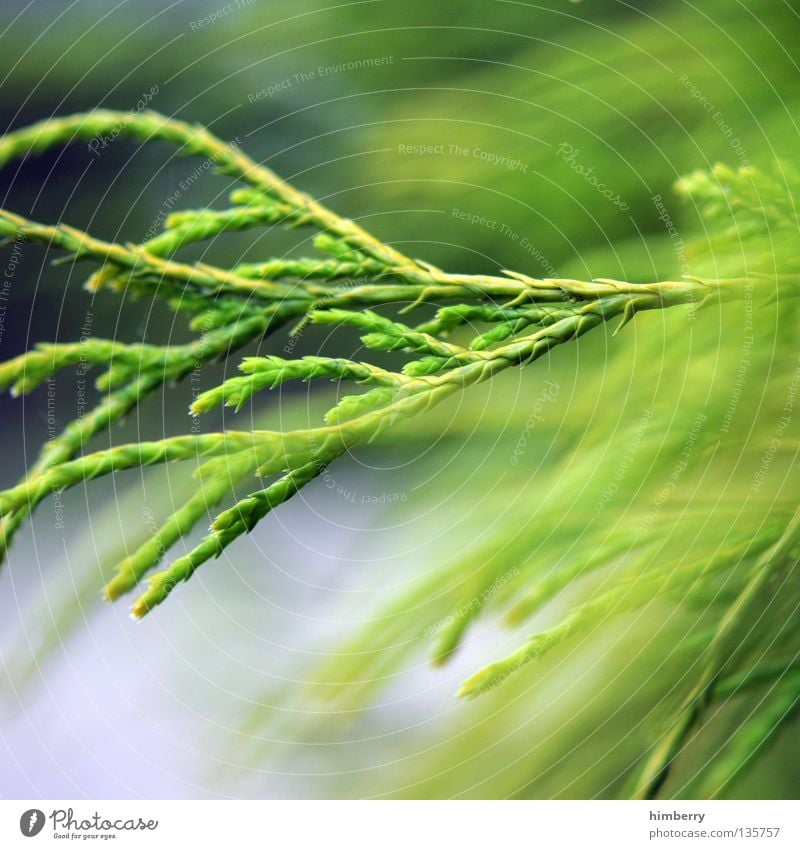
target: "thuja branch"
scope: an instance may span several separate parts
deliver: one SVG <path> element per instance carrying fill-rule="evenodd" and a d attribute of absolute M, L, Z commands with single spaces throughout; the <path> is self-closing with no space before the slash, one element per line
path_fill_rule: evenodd
<path fill-rule="evenodd" d="M 509 368 L 530 364 L 548 351 L 614 319 L 618 329 L 640 312 L 691 304 L 698 308 L 747 296 L 766 297 L 800 292 L 800 276 L 742 277 L 719 280 L 696 277 L 639 284 L 603 278 L 588 280 L 537 278 L 508 270 L 496 275 L 451 273 L 406 255 L 279 178 L 276 174 L 203 128 L 152 113 L 95 112 L 46 121 L 0 138 L 0 164 L 70 141 L 125 136 L 143 143 L 159 139 L 177 146 L 178 153 L 203 157 L 240 185 L 230 193 L 230 208 L 176 211 L 166 219 L 163 231 L 142 244 L 107 242 L 66 224 L 47 225 L 0 210 L 0 235 L 35 242 L 65 253 L 67 260 L 95 263 L 88 288 L 150 295 L 187 314 L 198 338 L 184 345 L 154 345 L 98 339 L 41 346 L 0 366 L 0 384 L 22 394 L 60 370 L 78 365 L 103 366 L 97 386 L 105 394 L 99 405 L 52 441 L 20 484 L 0 494 L 2 546 L 6 546 L 26 514 L 48 494 L 106 474 L 156 463 L 197 461 L 200 490 L 169 518 L 151 540 L 123 561 L 106 591 L 110 599 L 132 590 L 172 546 L 228 498 L 230 506 L 212 520 L 210 532 L 197 547 L 155 576 L 132 610 L 139 617 L 161 603 L 179 582 L 187 580 L 201 564 L 218 555 L 345 452 L 377 438 L 396 423 L 423 413 L 445 399 Z M 196 415 L 223 403 L 238 409 L 259 393 L 288 381 L 322 379 L 368 387 L 362 394 L 344 396 L 318 427 L 299 431 L 203 434 L 115 447 L 83 454 L 89 440 L 167 381 L 192 373 L 295 320 L 301 325 L 344 324 L 360 329 L 366 349 L 390 352 L 402 360 L 395 369 L 335 356 L 245 358 L 241 375 L 206 389 L 191 406 Z M 315 256 L 265 259 L 233 266 L 184 262 L 176 257 L 185 246 L 233 232 L 282 226 L 312 229 Z M 424 302 L 437 305 L 436 316 L 413 327 L 381 312 L 411 312 Z M 470 695 L 494 684 L 508 672 L 509 662 L 502 662 L 466 685 Z M 264 479 L 252 493 L 236 502 L 234 486 L 254 473 Z M 537 655 L 539 642 L 533 641 L 511 660 L 522 663 Z M 457 330 L 465 339 L 449 339 Z"/>
<path fill-rule="evenodd" d="M 180 153 L 203 157 L 213 163 L 221 173 L 237 178 L 268 196 L 283 202 L 292 210 L 302 210 L 319 229 L 329 231 L 342 238 L 354 247 L 384 262 L 402 264 L 404 258 L 388 246 L 381 243 L 353 222 L 334 214 L 309 196 L 296 190 L 263 165 L 256 163 L 235 145 L 225 143 L 203 127 L 176 120 L 151 111 L 123 112 L 107 110 L 96 111 L 46 120 L 6 135 L 0 142 L 0 164 L 24 157 L 30 153 L 39 153 L 55 146 L 80 140 L 89 142 L 98 138 L 129 136 L 141 142 L 160 140 L 176 145 Z"/>
<path fill-rule="evenodd" d="M 349 276 L 351 270 L 334 263 L 314 265 L 312 261 L 262 264 L 259 276 L 253 275 L 253 267 L 246 268 L 247 275 L 205 263 L 188 264 L 165 259 L 142 246 L 108 243 L 66 225 L 50 226 L 31 221 L 8 211 L 0 210 L 0 236 L 13 239 L 21 237 L 64 251 L 73 259 L 107 263 L 128 271 L 132 281 L 162 281 L 189 288 L 210 296 L 222 293 L 269 301 L 293 301 L 298 311 L 307 310 L 323 301 L 323 306 L 378 305 L 407 301 L 414 306 L 427 301 L 466 300 L 507 301 L 506 307 L 535 302 L 596 300 L 614 295 L 625 296 L 627 318 L 637 311 L 687 304 L 702 306 L 723 300 L 743 298 L 746 287 L 757 286 L 764 295 L 773 293 L 775 284 L 794 292 L 800 287 L 800 275 L 766 278 L 739 278 L 718 280 L 696 277 L 675 281 L 635 284 L 609 279 L 586 281 L 558 278 L 533 278 L 518 274 L 506 276 L 450 274 L 428 265 L 382 265 L 379 273 L 375 274 L 375 265 L 366 267 L 375 279 L 392 277 L 396 283 L 372 282 L 354 286 L 322 286 L 308 279 L 327 275 L 328 279 Z M 302 279 L 292 282 L 281 282 L 299 275 Z"/>

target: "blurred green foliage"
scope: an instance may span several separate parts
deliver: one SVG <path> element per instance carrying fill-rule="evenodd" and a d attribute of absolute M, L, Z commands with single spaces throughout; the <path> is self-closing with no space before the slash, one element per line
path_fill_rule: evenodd
<path fill-rule="evenodd" d="M 244 795 L 258 795 L 257 768 L 305 772 L 299 795 L 358 796 L 583 797 L 628 795 L 634 771 L 692 685 L 712 624 L 745 582 L 753 542 L 776 539 L 796 509 L 799 436 L 794 419 L 783 431 L 764 484 L 753 490 L 797 369 L 796 309 L 780 302 L 751 314 L 740 304 L 696 316 L 646 314 L 614 339 L 599 332 L 524 373 L 509 375 L 405 431 L 411 461 L 404 472 L 380 473 L 382 490 L 415 492 L 413 500 L 384 508 L 395 524 L 435 543 L 390 565 L 403 577 L 396 588 L 370 591 L 358 606 L 372 622 L 346 632 L 321 666 L 306 657 L 263 692 L 255 685 L 240 731 L 214 740 L 227 767 L 215 781 Z M 160 88 L 152 106 L 237 138 L 287 178 L 410 253 L 463 271 L 516 270 L 646 281 L 682 273 L 736 274 L 754 260 L 739 230 L 706 240 L 698 210 L 680 201 L 673 188 L 678 177 L 717 162 L 768 168 L 775 158 L 797 161 L 799 16 L 786 2 L 556 2 L 418 2 L 335 5 L 262 1 L 198 27 L 216 3 L 127 4 L 117 13 L 89 1 L 55 12 L 55 4 L 38 4 L 17 20 L 2 41 L 9 73 L 0 93 L 10 126 L 83 107 L 129 108 L 155 83 Z M 662 790 L 663 795 L 792 798 L 798 782 L 797 679 L 780 677 L 798 658 L 797 579 L 789 567 L 759 598 L 762 631 L 725 668 L 729 688 L 705 715 Z M 4 205 L 81 225 L 94 220 L 137 241 L 189 166 L 119 144 L 96 158 L 81 149 L 20 169 Z M 515 649 L 527 634 L 553 625 L 578 601 L 601 596 L 615 581 L 649 569 L 664 575 L 660 596 L 556 649 L 474 704 L 442 700 L 477 665 Z M 427 663 L 437 626 L 498 582 L 468 637 L 467 658 L 431 672 Z M 510 462 L 546 380 L 561 387 L 534 427 L 517 465 Z M 707 416 L 677 485 L 649 520 L 701 411 Z M 682 570 L 704 572 L 724 552 L 735 564 L 714 582 L 680 583 L 670 596 L 670 580 Z M 60 303 L 65 271 L 46 271 L 38 298 Z M 245 638 L 210 607 L 206 627 L 224 641 Z M 238 259 L 252 250 L 247 238 L 212 247 L 215 256 Z M 733 678 L 771 663 L 779 672 L 738 690 Z M 207 204 L 221 191 L 209 180 L 192 188 L 189 200 Z M 76 335 L 83 307 L 76 296 L 61 319 Z M 545 599 L 545 588 L 556 589 L 561 569 L 581 582 Z M 791 245 L 765 248 L 777 266 L 792 259 Z M 375 446 L 374 463 L 405 462 Z M 511 600 L 518 615 L 501 624 L 498 611 Z M 32 189 L 46 172 L 49 190 L 40 197 Z M 380 64 L 348 70 L 346 64 L 390 58 Z M 31 310 L 27 295 L 17 295 L 18 311 Z M 169 327 L 147 323 L 155 336 Z"/>

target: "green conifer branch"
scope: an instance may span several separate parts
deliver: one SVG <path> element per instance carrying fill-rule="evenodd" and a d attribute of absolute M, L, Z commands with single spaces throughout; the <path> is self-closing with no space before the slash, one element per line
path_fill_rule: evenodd
<path fill-rule="evenodd" d="M 407 256 L 297 189 L 206 129 L 152 113 L 97 112 L 46 121 L 0 138 L 0 164 L 71 141 L 123 136 L 142 142 L 161 140 L 176 145 L 179 153 L 203 157 L 241 185 L 230 193 L 231 209 L 174 211 L 161 232 L 142 244 L 107 242 L 64 224 L 49 226 L 0 210 L 0 236 L 39 242 L 97 266 L 89 287 L 157 298 L 187 315 L 196 339 L 181 345 L 158 345 L 91 338 L 78 343 L 44 344 L 0 366 L 0 387 L 28 393 L 63 368 L 101 366 L 99 404 L 50 441 L 22 483 L 0 493 L 0 555 L 30 511 L 49 494 L 115 472 L 158 463 L 196 461 L 197 492 L 165 519 L 153 536 L 122 561 L 105 591 L 110 600 L 134 589 L 209 513 L 220 511 L 200 543 L 153 576 L 131 610 L 138 619 L 162 603 L 172 591 L 346 453 L 381 437 L 388 429 L 512 367 L 526 366 L 555 348 L 613 320 L 618 331 L 638 313 L 680 306 L 706 307 L 737 299 L 785 299 L 800 293 L 798 265 L 789 260 L 775 266 L 779 272 L 714 279 L 695 276 L 640 284 L 603 278 L 588 280 L 540 278 L 507 271 L 496 274 L 455 274 Z M 730 666 L 732 636 L 752 617 L 768 580 L 796 545 L 797 517 L 778 543 L 772 528 L 754 541 L 746 556 L 756 558 L 747 582 L 731 579 L 722 592 L 713 583 L 714 575 L 729 574 L 746 554 L 741 545 L 702 562 L 669 569 L 651 565 L 652 542 L 620 536 L 595 555 L 577 558 L 520 591 L 506 587 L 493 596 L 497 570 L 486 570 L 464 584 L 460 614 L 440 629 L 433 656 L 442 663 L 457 649 L 471 623 L 487 605 L 513 600 L 508 618 L 518 622 L 623 551 L 632 559 L 626 572 L 547 631 L 533 635 L 517 651 L 477 672 L 462 686 L 462 696 L 480 695 L 565 640 L 623 612 L 640 609 L 655 596 L 726 607 L 717 629 L 704 642 L 702 667 L 639 777 L 634 795 L 655 796 L 705 709 L 736 677 Z M 368 388 L 362 394 L 344 395 L 317 426 L 298 430 L 195 434 L 84 453 L 92 439 L 157 389 L 291 323 L 300 322 L 295 331 L 320 325 L 357 327 L 366 349 L 396 353 L 403 362 L 390 368 L 335 356 L 245 357 L 240 367 L 243 374 L 208 387 L 190 406 L 195 416 L 223 404 L 239 409 L 257 393 L 296 380 L 325 379 Z M 719 219 L 732 210 L 737 237 L 771 238 L 773 228 L 791 243 L 799 232 L 795 201 L 797 177 L 720 168 L 684 179 L 678 188 Z M 185 246 L 231 233 L 278 226 L 310 228 L 317 256 L 271 258 L 227 268 L 211 264 L 182 262 L 173 258 Z M 739 764 L 795 709 L 798 687 L 795 672 L 778 664 L 771 682 L 775 697 L 744 726 L 708 777 L 709 794 L 733 780 Z M 392 316 L 427 303 L 435 304 L 436 316 L 410 327 Z M 237 500 L 236 487 L 253 475 L 263 478 L 254 492 Z"/>

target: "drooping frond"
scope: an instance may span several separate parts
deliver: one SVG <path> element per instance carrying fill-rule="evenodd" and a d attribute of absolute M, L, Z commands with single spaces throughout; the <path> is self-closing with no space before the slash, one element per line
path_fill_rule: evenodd
<path fill-rule="evenodd" d="M 693 174 L 678 189 L 719 225 L 718 238 L 735 238 L 745 246 L 743 263 L 724 279 L 696 276 L 647 283 L 544 278 L 506 271 L 493 275 L 454 274 L 408 256 L 293 187 L 205 129 L 148 112 L 129 114 L 101 111 L 46 121 L 0 138 L 0 165 L 68 142 L 116 131 L 142 142 L 168 141 L 184 154 L 203 157 L 241 185 L 230 194 L 230 208 L 174 211 L 161 233 L 141 244 L 106 242 L 65 224 L 46 225 L 0 210 L 0 236 L 36 242 L 97 267 L 86 281 L 90 290 L 154 295 L 188 316 L 193 342 L 164 346 L 95 338 L 73 343 L 42 344 L 0 366 L 0 389 L 29 393 L 63 368 L 94 368 L 101 402 L 50 440 L 22 482 L 0 493 L 0 551 L 5 551 L 23 520 L 48 495 L 118 471 L 163 463 L 194 464 L 197 491 L 118 567 L 105 592 L 113 600 L 149 581 L 131 607 L 137 619 L 164 602 L 176 588 L 348 452 L 379 439 L 399 423 L 419 419 L 442 402 L 517 367 L 527 367 L 554 349 L 612 321 L 616 333 L 638 314 L 682 306 L 697 310 L 729 302 L 785 302 L 800 292 L 795 246 L 800 230 L 795 202 L 800 179 L 786 168 L 768 176 L 752 168 Z M 596 550 L 545 572 L 525 556 L 534 541 L 522 535 L 500 559 L 479 551 L 469 582 L 460 583 L 462 562 L 435 578 L 458 587 L 456 610 L 430 603 L 433 658 L 442 664 L 455 653 L 472 625 L 488 609 L 503 605 L 511 622 L 525 622 L 562 591 L 625 558 L 625 569 L 551 626 L 524 639 L 516 650 L 478 671 L 464 683 L 460 694 L 473 698 L 494 689 L 534 661 L 614 617 L 640 610 L 656 597 L 699 603 L 710 596 L 720 616 L 701 638 L 703 656 L 692 687 L 666 721 L 663 735 L 637 779 L 636 795 L 657 794 L 686 738 L 734 675 L 731 660 L 747 643 L 746 625 L 758 614 L 769 587 L 790 565 L 800 543 L 795 515 L 784 503 L 755 539 L 739 539 L 690 563 L 660 551 L 654 528 L 674 519 L 655 493 L 654 506 L 636 529 L 596 538 Z M 338 400 L 316 426 L 302 429 L 201 432 L 89 451 L 90 440 L 164 384 L 184 377 L 288 326 L 355 328 L 364 347 L 355 356 L 248 356 L 239 365 L 240 374 L 205 388 L 190 405 L 198 428 L 203 414 L 224 405 L 237 410 L 290 380 L 330 380 L 338 385 Z M 230 268 L 179 259 L 180 250 L 199 241 L 266 226 L 302 227 L 314 232 L 314 256 L 243 263 Z M 664 436 L 658 449 L 676 469 L 703 439 L 704 413 L 698 411 L 681 434 Z M 776 695 L 763 710 L 774 717 L 798 689 L 789 651 L 775 671 Z M 158 573 L 150 574 L 172 548 L 203 521 L 209 509 L 221 510 L 201 541 Z M 745 749 L 757 734 L 744 727 L 734 745 Z M 368 635 L 390 654 L 392 633 Z M 645 444 L 652 411 L 631 444 Z M 586 445 L 586 463 L 603 462 Z M 436 310 L 414 323 L 423 304 Z M 724 777 L 726 760 L 714 767 Z M 250 481 L 250 493 L 237 494 Z"/>

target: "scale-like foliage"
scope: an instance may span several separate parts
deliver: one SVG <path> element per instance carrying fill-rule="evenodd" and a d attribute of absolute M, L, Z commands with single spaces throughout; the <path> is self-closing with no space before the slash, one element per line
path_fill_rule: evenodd
<path fill-rule="evenodd" d="M 105 242 L 64 224 L 49 227 L 0 210 L 0 235 L 38 242 L 99 266 L 86 282 L 90 289 L 155 295 L 187 315 L 198 338 L 188 344 L 160 346 L 90 338 L 77 343 L 44 344 L 0 366 L 0 386 L 18 394 L 30 392 L 62 368 L 99 366 L 100 403 L 47 445 L 22 482 L 0 494 L 0 545 L 4 551 L 23 520 L 47 495 L 112 472 L 153 464 L 195 461 L 198 491 L 119 567 L 105 590 L 111 600 L 149 581 L 131 609 L 135 617 L 145 616 L 206 561 L 214 558 L 346 452 L 384 436 L 389 428 L 513 367 L 526 366 L 555 348 L 613 320 L 618 331 L 638 313 L 685 305 L 694 310 L 731 301 L 783 302 L 797 294 L 799 281 L 791 261 L 775 260 L 799 236 L 796 209 L 797 177 L 785 168 L 767 176 L 751 168 L 692 175 L 679 188 L 713 217 L 724 219 L 719 238 L 739 240 L 745 259 L 724 278 L 696 277 L 640 284 L 613 280 L 541 279 L 514 272 L 491 275 L 454 274 L 409 257 L 318 203 L 206 130 L 152 113 L 126 114 L 100 111 L 43 122 L 0 138 L 0 164 L 67 142 L 115 132 L 143 141 L 164 140 L 214 163 L 220 172 L 241 182 L 227 210 L 190 210 L 169 215 L 163 232 L 140 245 Z M 794 561 L 800 541 L 797 518 L 780 503 L 755 537 L 740 539 L 691 562 L 653 561 L 659 525 L 674 519 L 667 510 L 643 517 L 637 532 L 604 533 L 594 552 L 542 574 L 525 561 L 534 541 L 521 534 L 501 558 L 479 553 L 483 565 L 457 593 L 464 599 L 455 612 L 432 605 L 436 662 L 446 662 L 486 606 L 506 605 L 514 622 L 527 619 L 565 588 L 626 556 L 624 572 L 552 627 L 527 639 L 516 652 L 476 673 L 462 686 L 462 696 L 480 696 L 569 639 L 618 614 L 637 610 L 658 596 L 700 603 L 711 596 L 718 613 L 700 637 L 702 656 L 691 689 L 672 715 L 632 792 L 653 796 L 668 776 L 671 763 L 717 693 L 733 686 L 727 677 L 733 654 L 747 654 L 748 627 L 768 591 Z M 191 404 L 194 417 L 225 404 L 239 410 L 257 394 L 292 380 L 326 380 L 367 387 L 361 394 L 344 394 L 316 428 L 197 433 L 87 452 L 89 441 L 162 385 L 232 356 L 236 349 L 294 323 L 296 332 L 312 325 L 356 326 L 366 349 L 396 356 L 395 368 L 336 356 L 246 357 L 239 366 L 242 373 L 204 391 Z M 277 225 L 315 230 L 316 256 L 241 264 L 229 269 L 175 258 L 184 247 L 225 233 Z M 781 685 L 754 722 L 764 722 L 799 695 L 789 649 L 770 679 Z M 150 574 L 168 550 L 227 498 L 228 502 L 200 543 L 161 572 Z M 390 629 L 366 636 L 375 664 L 386 664 L 396 651 Z M 659 453 L 671 463 L 680 463 L 687 429 L 660 436 Z M 437 585 L 459 584 L 462 562 L 430 579 Z M 407 318 L 418 307 L 435 304 L 435 316 L 412 325 Z M 262 479 L 249 495 L 236 499 L 235 487 L 255 475 Z M 759 738 L 758 727 L 747 727 L 735 745 L 746 747 Z M 413 588 L 413 597 L 426 597 L 428 584 Z M 586 463 L 595 462 L 592 445 L 586 445 Z M 687 425 L 698 440 L 698 420 Z M 764 240 L 772 245 L 765 264 Z M 398 612 L 411 599 L 396 600 Z M 361 651 L 357 664 L 370 664 Z"/>

